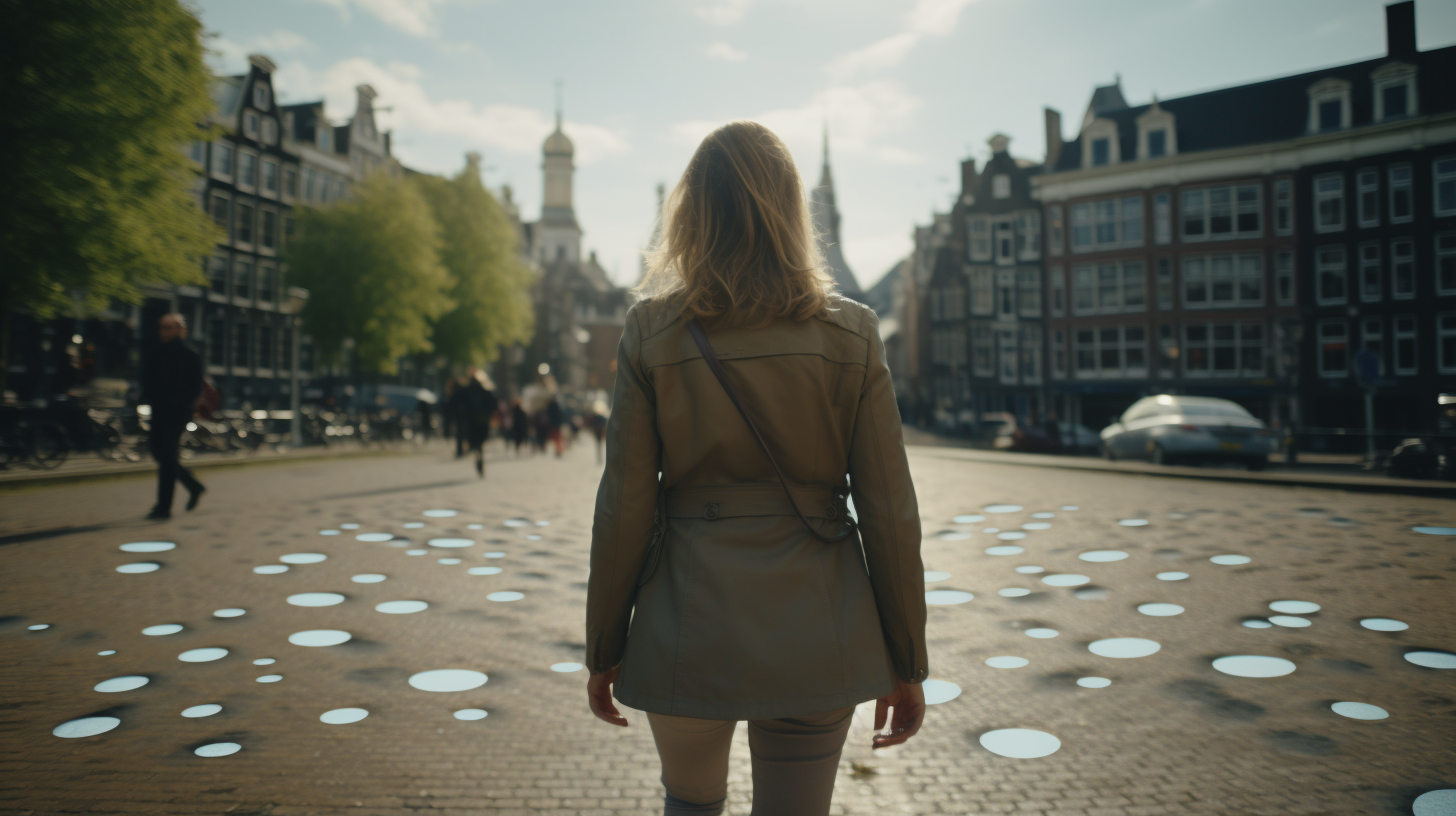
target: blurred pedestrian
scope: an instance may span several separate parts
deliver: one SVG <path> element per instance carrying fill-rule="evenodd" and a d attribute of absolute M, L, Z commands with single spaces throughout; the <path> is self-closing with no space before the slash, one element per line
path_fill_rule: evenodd
<path fill-rule="evenodd" d="M 552 443 L 555 456 L 559 458 L 563 455 L 564 443 L 562 433 L 562 427 L 564 418 L 561 404 L 558 398 L 553 395 L 545 410 L 545 426 L 547 433 L 547 437 Z"/>
<path fill-rule="evenodd" d="M 738 720 L 749 720 L 754 814 L 828 815 L 839 762 L 856 704 L 877 699 L 874 727 L 891 729 L 872 738 L 874 748 L 901 744 L 919 731 L 927 709 L 920 683 L 928 676 L 920 517 L 877 316 L 867 307 L 836 294 L 816 247 L 800 178 L 789 150 L 773 132 L 755 123 L 735 120 L 704 138 L 664 208 L 661 240 L 649 257 L 644 296 L 628 310 L 619 347 L 606 461 L 594 510 L 585 628 L 588 702 L 593 713 L 608 724 L 627 726 L 612 698 L 646 714 L 661 761 L 666 814 L 722 814 L 726 806 L 730 749 Z M 846 508 L 852 488 L 857 525 Z"/>
<path fill-rule="evenodd" d="M 157 501 L 147 518 L 154 520 L 170 519 L 176 481 L 180 479 L 189 493 L 186 510 L 192 511 L 206 488 L 179 461 L 181 435 L 193 416 L 196 403 L 203 390 L 203 368 L 200 355 L 186 343 L 187 329 L 185 319 L 181 314 L 172 313 L 161 316 L 158 326 L 159 345 L 149 356 L 143 371 L 140 401 L 151 408 L 149 446 L 158 466 Z"/>
<path fill-rule="evenodd" d="M 484 478 L 484 446 L 498 403 L 492 384 L 484 371 L 471 365 L 467 370 L 463 385 L 458 392 L 461 400 L 460 420 L 464 427 L 469 451 L 475 456 L 475 468 L 479 477 Z"/>
<path fill-rule="evenodd" d="M 453 437 L 455 444 L 455 459 L 464 457 L 466 446 L 466 431 L 463 416 L 463 389 L 466 381 L 462 378 L 452 377 L 447 380 L 446 387 L 447 396 L 441 411 L 448 415 Z"/>
<path fill-rule="evenodd" d="M 530 418 L 526 412 L 519 397 L 514 397 L 511 403 L 511 433 L 516 455 L 520 456 L 522 447 L 528 440 L 531 430 Z"/>
<path fill-rule="evenodd" d="M 587 423 L 594 437 L 596 453 L 596 460 L 599 465 L 602 461 L 604 436 L 607 425 L 607 408 L 605 402 L 598 401 L 592 406 L 588 416 Z"/>
<path fill-rule="evenodd" d="M 432 410 L 433 406 L 431 401 L 424 398 L 425 394 L 423 392 L 417 395 L 416 411 L 418 416 L 420 431 L 425 441 L 430 440 L 432 436 Z"/>

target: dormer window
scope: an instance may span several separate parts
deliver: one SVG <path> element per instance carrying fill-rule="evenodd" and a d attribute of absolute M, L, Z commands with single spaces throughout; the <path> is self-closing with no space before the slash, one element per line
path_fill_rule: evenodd
<path fill-rule="evenodd" d="M 330 135 L 327 125 L 320 125 L 318 132 L 318 145 L 320 150 L 328 151 L 330 148 Z"/>
<path fill-rule="evenodd" d="M 1416 115 L 1417 111 L 1416 98 L 1416 68 L 1408 63 L 1394 62 L 1381 67 L 1372 73 L 1375 108 L 1374 116 L 1376 123 Z"/>
<path fill-rule="evenodd" d="M 1082 134 L 1083 152 L 1082 167 L 1101 167 L 1119 163 L 1122 158 L 1119 154 L 1118 131 L 1116 123 L 1109 119 L 1097 118 L 1088 124 Z"/>
<path fill-rule="evenodd" d="M 1324 133 L 1348 129 L 1351 124 L 1350 83 L 1342 79 L 1329 78 L 1314 84 L 1308 90 L 1310 104 L 1308 129 L 1310 133 Z"/>
<path fill-rule="evenodd" d="M 996 199 L 1004 199 L 1009 198 L 1011 194 L 1010 181 L 1009 176 L 1003 174 L 993 175 L 993 197 Z"/>
<path fill-rule="evenodd" d="M 1140 157 L 1144 159 L 1154 159 L 1172 155 L 1177 152 L 1175 122 L 1174 115 L 1160 106 L 1155 98 L 1148 110 L 1138 117 L 1137 121 L 1139 140 L 1138 148 Z"/>
<path fill-rule="evenodd" d="M 1167 134 L 1166 129 L 1158 129 L 1149 131 L 1147 135 L 1147 154 L 1148 158 L 1157 158 L 1166 155 L 1167 149 Z"/>
<path fill-rule="evenodd" d="M 1110 139 L 1104 137 L 1092 140 L 1091 146 L 1092 156 L 1091 164 L 1094 166 L 1103 166 L 1109 164 L 1110 160 Z"/>
<path fill-rule="evenodd" d="M 253 86 L 253 96 L 254 106 L 260 110 L 267 110 L 269 105 L 270 95 L 268 86 L 260 83 Z"/>
<path fill-rule="evenodd" d="M 248 138 L 257 140 L 259 137 L 259 118 L 256 113 L 249 111 L 244 114 L 243 127 L 244 135 Z"/>

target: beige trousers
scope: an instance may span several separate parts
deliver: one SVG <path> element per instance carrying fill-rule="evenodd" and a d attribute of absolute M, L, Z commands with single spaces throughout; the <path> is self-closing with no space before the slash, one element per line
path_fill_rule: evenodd
<path fill-rule="evenodd" d="M 753 783 L 753 816 L 826 816 L 829 811 L 838 764 L 853 712 L 852 707 L 800 717 L 748 721 Z M 664 814 L 722 814 L 726 803 L 729 750 L 738 721 L 701 719 L 648 713 L 647 715 L 662 763 L 662 781 L 666 791 Z"/>

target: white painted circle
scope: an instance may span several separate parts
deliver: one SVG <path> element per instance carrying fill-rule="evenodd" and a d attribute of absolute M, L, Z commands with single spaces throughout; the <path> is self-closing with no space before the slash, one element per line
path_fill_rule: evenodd
<path fill-rule="evenodd" d="M 467 569 L 467 573 L 473 575 L 492 575 L 502 573 L 502 568 L 497 567 L 485 566 L 483 567 L 473 567 Z"/>
<path fill-rule="evenodd" d="M 1337 702 L 1330 705 L 1332 711 L 1344 717 L 1360 720 L 1379 720 L 1389 718 L 1389 713 L 1381 707 L 1369 704 L 1356 702 Z"/>
<path fill-rule="evenodd" d="M 307 630 L 293 633 L 288 636 L 288 641 L 295 645 L 311 647 L 324 647 L 338 645 L 350 640 L 352 636 L 348 631 L 322 629 L 320 630 Z"/>
<path fill-rule="evenodd" d="M 562 662 L 553 664 L 550 667 L 551 671 L 561 673 L 567 673 L 581 670 L 584 666 L 580 663 L 574 662 Z"/>
<path fill-rule="evenodd" d="M 1023 565 L 1015 568 L 1015 571 L 1020 574 L 1038 574 L 1046 572 L 1043 567 L 1032 565 Z"/>
<path fill-rule="evenodd" d="M 366 709 L 350 707 L 331 710 L 320 715 L 319 720 L 327 724 L 351 724 L 362 720 L 370 714 Z"/>
<path fill-rule="evenodd" d="M 148 553 L 168 551 L 175 548 L 176 544 L 172 542 L 151 541 L 149 542 L 133 542 L 121 544 L 119 548 L 121 551 L 135 553 Z"/>
<path fill-rule="evenodd" d="M 222 706 L 218 704 L 201 704 L 184 709 L 181 713 L 181 716 L 189 718 L 197 718 L 211 716 L 222 711 Z"/>
<path fill-rule="evenodd" d="M 1026 532 L 1018 531 L 1005 531 L 997 534 L 997 539 L 1006 541 L 1017 540 L 1021 540 L 1026 538 L 1028 534 Z"/>
<path fill-rule="evenodd" d="M 336 605 L 344 602 L 345 596 L 339 593 L 325 592 L 309 592 L 291 595 L 286 598 L 286 602 L 292 605 L 303 607 L 322 607 Z"/>
<path fill-rule="evenodd" d="M 1273 627 L 1273 624 L 1266 620 L 1258 619 L 1250 619 L 1242 622 L 1242 626 L 1253 629 L 1268 629 Z"/>
<path fill-rule="evenodd" d="M 1296 665 L 1291 661 L 1281 658 L 1257 655 L 1235 655 L 1218 658 L 1212 661 L 1213 668 L 1223 673 L 1239 677 L 1258 678 L 1270 678 L 1288 675 L 1296 670 Z"/>
<path fill-rule="evenodd" d="M 984 550 L 985 554 L 993 556 L 1007 556 L 1020 554 L 1026 552 L 1023 547 L 1016 545 L 999 545 L 990 547 Z"/>
<path fill-rule="evenodd" d="M 252 664 L 260 666 L 265 665 L 270 665 L 276 662 L 276 659 L 272 658 L 259 658 L 252 661 Z"/>
<path fill-rule="evenodd" d="M 1162 647 L 1158 642 L 1143 638 L 1126 637 L 1104 639 L 1092 642 L 1088 647 L 1089 651 L 1100 656 L 1112 658 L 1137 658 L 1149 656 L 1159 651 Z"/>
<path fill-rule="evenodd" d="M 974 597 L 972 593 L 956 590 L 933 590 L 925 592 L 925 602 L 930 605 L 955 605 L 970 602 Z"/>
<path fill-rule="evenodd" d="M 436 518 L 445 518 L 457 516 L 458 511 L 451 509 L 431 509 L 424 511 L 423 515 L 427 517 Z"/>
<path fill-rule="evenodd" d="M 1293 628 L 1302 628 L 1309 627 L 1312 622 L 1305 618 L 1301 617 L 1286 615 L 1274 615 L 1268 617 L 1269 622 L 1282 627 Z"/>
<path fill-rule="evenodd" d="M 975 514 L 961 514 L 953 517 L 951 521 L 957 524 L 969 524 L 984 521 L 984 516 Z"/>
<path fill-rule="evenodd" d="M 194 750 L 195 754 L 202 757 L 218 757 L 227 756 L 236 753 L 241 750 L 241 746 L 237 743 L 227 742 L 215 743 L 201 746 Z"/>
<path fill-rule="evenodd" d="M 1185 611 L 1184 607 L 1176 604 L 1166 603 L 1146 603 L 1138 606 L 1137 611 L 1147 616 L 1162 617 L 1175 616 L 1181 614 Z"/>
<path fill-rule="evenodd" d="M 420 612 L 428 608 L 428 603 L 420 600 L 397 600 L 376 604 L 375 610 L 382 613 L 391 614 L 410 614 Z"/>
<path fill-rule="evenodd" d="M 1157 579 L 1163 581 L 1179 581 L 1189 579 L 1189 573 L 1178 571 L 1159 572 L 1156 576 Z"/>
<path fill-rule="evenodd" d="M 213 616 L 221 618 L 232 618 L 242 616 L 246 614 L 246 610 L 241 608 L 224 608 L 213 611 Z"/>
<path fill-rule="evenodd" d="M 412 687 L 422 690 L 436 692 L 451 692 L 471 690 L 484 685 L 488 680 L 488 676 L 480 671 L 458 669 L 442 669 L 416 673 L 407 680 Z"/>
<path fill-rule="evenodd" d="M 1148 520 L 1144 519 L 1123 519 L 1118 522 L 1120 526 L 1131 527 L 1143 527 L 1149 524 Z"/>
<path fill-rule="evenodd" d="M 1030 594 L 1031 590 L 1020 587 L 1009 587 L 998 590 L 998 594 L 1002 597 L 1023 597 Z"/>
<path fill-rule="evenodd" d="M 409 556 L 420 556 L 427 555 L 429 551 L 425 549 L 410 549 L 405 551 L 405 554 Z"/>
<path fill-rule="evenodd" d="M 140 631 L 141 633 L 148 636 L 162 636 L 174 634 L 180 632 L 184 629 L 184 625 L 172 623 L 174 624 L 164 624 L 149 626 Z"/>
<path fill-rule="evenodd" d="M 305 564 L 318 563 L 326 560 L 327 556 L 320 553 L 293 553 L 280 556 L 279 561 L 288 564 Z"/>
<path fill-rule="evenodd" d="M 1058 631 L 1050 628 L 1037 627 L 1025 630 L 1023 634 L 1036 639 L 1049 639 L 1057 637 L 1059 633 Z"/>
<path fill-rule="evenodd" d="M 1304 615 L 1316 613 L 1322 609 L 1320 605 L 1312 602 L 1295 600 L 1282 600 L 1269 603 L 1269 608 L 1275 612 L 1290 615 Z"/>
<path fill-rule="evenodd" d="M 185 651 L 178 655 L 178 659 L 183 662 L 189 662 L 193 663 L 202 662 L 210 662 L 224 657 L 229 653 L 227 649 L 219 647 L 206 647 Z"/>
<path fill-rule="evenodd" d="M 358 529 L 361 525 L 357 523 L 346 523 L 341 525 L 340 523 L 339 528 L 343 530 L 351 530 Z"/>
<path fill-rule="evenodd" d="M 1072 587 L 1086 584 L 1091 581 L 1090 577 L 1078 574 L 1054 574 L 1045 576 L 1041 579 L 1043 583 L 1050 586 L 1065 587 Z"/>
<path fill-rule="evenodd" d="M 1130 555 L 1126 552 L 1117 550 L 1096 550 L 1084 552 L 1078 555 L 1078 559 L 1086 562 L 1099 563 L 1114 562 L 1127 559 Z"/>
<path fill-rule="evenodd" d="M 461 709 L 452 714 L 456 719 L 464 721 L 471 721 L 480 720 L 486 718 L 487 712 L 482 709 Z"/>
<path fill-rule="evenodd" d="M 1409 662 L 1422 667 L 1436 669 L 1456 669 L 1456 654 L 1445 652 L 1420 650 L 1405 653 L 1404 658 Z"/>
<path fill-rule="evenodd" d="M 264 565 L 253 568 L 253 572 L 257 574 L 278 574 L 286 572 L 290 569 L 287 565 L 279 564 L 274 564 L 270 565 Z"/>
<path fill-rule="evenodd" d="M 27 627 L 28 630 L 33 631 L 38 631 L 50 628 L 50 624 L 34 624 Z"/>
<path fill-rule="evenodd" d="M 504 602 L 516 601 L 525 597 L 523 593 L 516 591 L 501 591 L 489 593 L 486 597 L 489 601 Z"/>
<path fill-rule="evenodd" d="M 1018 656 L 994 656 L 985 660 L 985 665 L 993 668 L 1002 669 L 1012 669 L 1024 667 L 1029 664 L 1029 660 Z"/>
<path fill-rule="evenodd" d="M 951 701 L 959 696 L 962 691 L 961 687 L 953 682 L 936 679 L 924 679 L 921 684 L 925 705 L 936 705 Z"/>
<path fill-rule="evenodd" d="M 1248 556 L 1236 554 L 1224 554 L 1214 556 L 1209 559 L 1214 564 L 1227 566 L 1230 565 L 1240 565 L 1250 563 L 1252 559 Z"/>
<path fill-rule="evenodd" d="M 1361 626 L 1369 630 L 1387 632 L 1404 631 L 1409 629 L 1409 625 L 1402 621 L 1386 618 L 1367 618 L 1360 621 Z"/>
<path fill-rule="evenodd" d="M 1413 816 L 1456 816 L 1456 789 L 1439 789 L 1424 793 L 1415 799 L 1412 805 Z"/>
<path fill-rule="evenodd" d="M 983 508 L 985 513 L 994 514 L 1001 514 L 1019 512 L 1024 509 L 1021 505 L 1007 504 L 997 504 Z"/>
<path fill-rule="evenodd" d="M 80 738 L 94 736 L 114 729 L 121 723 L 118 718 L 106 716 L 80 718 L 66 722 L 53 729 L 53 736 L 65 738 Z"/>
<path fill-rule="evenodd" d="M 273 674 L 265 675 L 255 678 L 256 682 L 263 683 L 272 683 L 277 682 L 283 679 L 281 675 Z"/>
<path fill-rule="evenodd" d="M 1061 746 L 1060 739 L 1048 733 L 1031 729 L 1013 728 L 993 730 L 980 735 L 979 741 L 983 748 L 1000 756 L 1019 759 L 1040 758 L 1056 752 Z"/>
<path fill-rule="evenodd" d="M 160 568 L 160 564 L 153 562 L 135 562 L 118 566 L 115 568 L 117 572 L 125 574 L 137 574 L 153 572 Z"/>
<path fill-rule="evenodd" d="M 386 580 L 386 576 L 381 574 L 360 574 L 352 576 L 351 581 L 358 583 L 378 583 Z"/>
<path fill-rule="evenodd" d="M 433 538 L 426 543 L 430 546 L 440 548 L 465 548 L 473 546 L 476 542 L 472 539 L 464 538 Z"/>
<path fill-rule="evenodd" d="M 122 676 L 103 681 L 94 686 L 94 690 L 98 692 L 113 693 L 129 691 L 149 684 L 149 678 L 144 676 Z"/>
<path fill-rule="evenodd" d="M 1105 688 L 1111 685 L 1111 680 L 1107 678 L 1091 676 L 1080 678 L 1076 681 L 1077 685 L 1084 688 L 1096 689 Z"/>
<path fill-rule="evenodd" d="M 945 581 L 951 577 L 951 573 L 943 571 L 924 571 L 924 581 L 927 583 Z"/>

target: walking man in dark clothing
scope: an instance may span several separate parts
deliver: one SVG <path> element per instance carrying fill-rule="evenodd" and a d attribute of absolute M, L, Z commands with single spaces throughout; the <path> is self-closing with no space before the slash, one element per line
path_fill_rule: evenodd
<path fill-rule="evenodd" d="M 149 445 L 158 465 L 157 503 L 147 518 L 159 521 L 170 518 L 176 480 L 180 479 L 190 495 L 185 509 L 193 510 L 205 488 L 179 461 L 180 437 L 194 413 L 194 407 L 203 387 L 203 370 L 200 355 L 186 343 L 187 328 L 183 315 L 173 313 L 162 316 L 159 323 L 159 346 L 148 359 L 143 373 L 141 402 L 151 407 Z"/>

